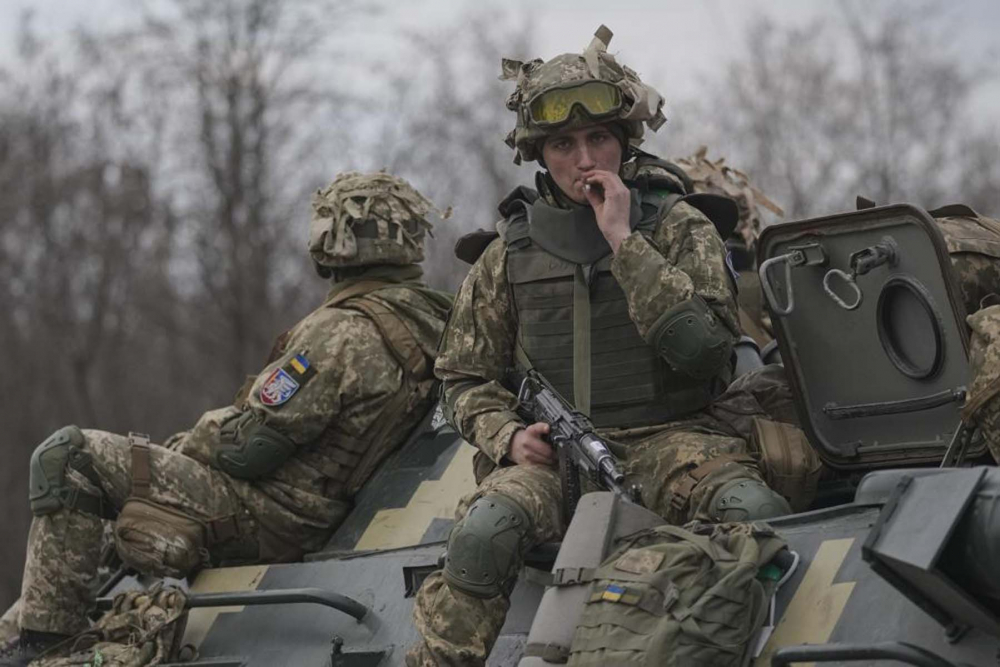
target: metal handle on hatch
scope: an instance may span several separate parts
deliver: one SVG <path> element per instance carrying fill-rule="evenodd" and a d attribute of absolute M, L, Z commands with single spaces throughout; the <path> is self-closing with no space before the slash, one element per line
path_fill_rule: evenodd
<path fill-rule="evenodd" d="M 794 309 L 794 297 L 791 279 L 791 270 L 793 263 L 800 264 L 804 262 L 804 254 L 797 250 L 790 253 L 784 254 L 765 260 L 760 266 L 758 271 L 764 295 L 773 314 L 780 316 L 788 316 Z M 788 296 L 787 306 L 783 308 L 779 306 L 778 301 L 768 277 L 768 269 L 777 264 L 784 264 L 785 272 L 785 284 L 787 288 Z"/>

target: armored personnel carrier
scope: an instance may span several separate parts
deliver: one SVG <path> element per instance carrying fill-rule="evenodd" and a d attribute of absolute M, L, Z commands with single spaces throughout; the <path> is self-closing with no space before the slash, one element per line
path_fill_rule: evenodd
<path fill-rule="evenodd" d="M 969 379 L 965 310 L 951 271 L 947 249 L 930 213 L 899 204 L 768 227 L 759 240 L 758 257 L 763 287 L 801 425 L 824 468 L 815 502 L 805 511 L 771 521 L 797 557 L 786 582 L 778 589 L 751 653 L 754 665 L 824 664 L 997 665 L 1000 645 L 1000 472 L 985 460 L 985 447 L 961 422 L 960 413 Z M 323 550 L 302 563 L 203 570 L 191 583 L 191 608 L 184 638 L 189 667 L 259 667 L 281 665 L 328 667 L 397 667 L 416 636 L 411 620 L 414 592 L 441 557 L 457 500 L 472 489 L 472 450 L 438 417 L 429 429 L 394 455 L 359 495 L 356 508 Z M 578 611 L 571 600 L 581 592 L 543 587 L 535 573 L 598 565 L 620 535 L 662 522 L 654 515 L 607 492 L 584 495 L 564 541 L 532 551 L 515 590 L 507 622 L 488 664 L 533 667 L 566 660 Z M 554 648 L 548 654 L 524 656 L 527 644 Z"/>

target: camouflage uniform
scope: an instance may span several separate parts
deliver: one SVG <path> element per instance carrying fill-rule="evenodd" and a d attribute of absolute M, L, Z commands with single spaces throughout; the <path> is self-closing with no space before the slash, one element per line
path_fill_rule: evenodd
<path fill-rule="evenodd" d="M 542 465 L 513 465 L 507 457 L 514 434 L 526 425 L 516 412 L 517 398 L 504 383 L 507 370 L 515 364 L 516 348 L 522 344 L 509 262 L 512 246 L 502 234 L 480 256 L 459 290 L 434 371 L 443 382 L 444 413 L 463 437 L 479 449 L 476 458 L 477 490 L 459 504 L 447 558 L 452 561 L 465 523 L 486 504 L 507 507 L 518 533 L 516 544 L 495 542 L 496 559 L 509 559 L 509 572 L 516 572 L 526 551 L 540 543 L 559 539 L 567 528 L 561 515 L 562 493 L 557 470 Z M 739 329 L 731 279 L 726 270 L 724 245 L 709 218 L 682 201 L 665 210 L 648 233 L 636 231 L 623 240 L 609 268 L 627 303 L 627 317 L 647 342 L 666 312 L 692 299 L 702 299 L 727 339 L 724 358 L 715 370 L 724 374 L 728 369 L 728 352 Z M 644 504 L 676 524 L 692 519 L 716 520 L 715 494 L 728 483 L 744 480 L 762 483 L 759 472 L 746 454 L 746 443 L 727 425 L 700 408 L 672 421 L 632 428 L 627 423 L 600 430 L 603 436 L 624 446 L 628 476 L 641 484 Z M 447 579 L 447 570 L 433 573 L 425 581 L 416 598 L 414 620 L 422 640 L 407 653 L 407 665 L 483 665 L 504 623 L 513 579 L 502 582 L 494 593 L 467 593 Z M 628 186 L 642 177 L 656 177 L 661 183 L 672 178 L 644 155 L 623 165 L 620 173 Z M 555 209 L 573 207 L 546 173 L 536 178 L 541 200 Z M 512 139 L 522 159 L 537 159 L 539 149 L 531 143 L 545 135 L 519 126 Z M 505 73 L 519 77 L 519 89 L 542 62 L 526 64 L 505 62 Z M 572 70 L 576 56 L 567 54 L 549 62 Z M 530 257 L 537 264 L 554 266 L 558 256 L 542 254 Z M 624 68 L 633 84 L 639 80 L 634 73 Z M 499 226 L 510 230 L 510 218 Z M 599 48 L 602 64 L 607 55 Z"/>
<path fill-rule="evenodd" d="M 345 174 L 315 197 L 311 255 L 320 271 L 338 276 L 325 303 L 280 338 L 268 363 L 233 405 L 205 413 L 191 430 L 171 437 L 163 446 L 144 444 L 141 438 L 69 427 L 60 431 L 73 441 L 75 460 L 89 460 L 89 466 L 67 467 L 65 485 L 97 501 L 101 517 L 70 502 L 35 517 L 30 530 L 20 606 L 20 627 L 30 631 L 69 634 L 84 629 L 102 543 L 103 519 L 118 516 L 115 535 L 119 550 L 138 539 L 146 539 L 146 557 L 171 552 L 174 533 L 156 534 L 156 524 L 123 526 L 126 501 L 190 521 L 205 528 L 203 553 L 196 555 L 197 565 L 290 560 L 321 547 L 350 510 L 354 494 L 381 460 L 403 441 L 434 401 L 432 366 L 450 302 L 449 296 L 428 289 L 421 281 L 422 243 L 429 203 L 401 179 L 381 174 Z M 262 433 L 292 449 L 268 471 L 238 479 L 219 455 Z"/>
<path fill-rule="evenodd" d="M 970 208 L 966 214 L 937 218 L 938 225 L 945 239 L 966 308 L 971 333 L 970 362 L 972 381 L 966 405 L 963 410 L 963 419 L 979 428 L 994 459 L 1000 463 L 1000 401 L 997 396 L 1000 385 L 1000 221 L 975 214 Z"/>

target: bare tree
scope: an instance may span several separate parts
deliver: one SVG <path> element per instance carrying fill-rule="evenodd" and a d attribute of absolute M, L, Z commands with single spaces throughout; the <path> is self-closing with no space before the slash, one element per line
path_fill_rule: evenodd
<path fill-rule="evenodd" d="M 437 286 L 455 289 L 469 268 L 453 257 L 453 245 L 460 235 L 477 228 L 492 228 L 498 217 L 496 206 L 507 193 L 530 173 L 532 164 L 518 168 L 513 165 L 513 152 L 503 144 L 503 138 L 514 125 L 514 114 L 504 107 L 512 85 L 499 80 L 501 57 L 534 57 L 531 24 L 491 10 L 478 10 L 435 34 L 406 34 L 411 50 L 404 58 L 409 70 L 389 78 L 390 109 L 406 110 L 404 114 L 385 119 L 373 150 L 374 167 L 385 167 L 408 178 L 440 206 L 453 206 L 454 217 L 436 228 L 435 237 L 429 245 L 428 279 Z"/>
<path fill-rule="evenodd" d="M 781 202 L 791 219 L 850 207 L 855 194 L 865 194 L 881 202 L 908 200 L 928 206 L 963 199 L 956 176 L 967 156 L 958 151 L 974 131 L 966 113 L 974 88 L 981 80 L 974 68 L 961 60 L 933 29 L 941 23 L 942 5 L 930 3 L 917 12 L 900 4 L 881 5 L 873 18 L 871 8 L 843 1 L 841 22 L 821 21 L 802 28 L 782 28 L 765 18 L 753 25 L 748 34 L 746 55 L 730 65 L 725 79 L 715 83 L 702 116 L 711 120 L 715 145 L 749 173 L 760 188 Z"/>
<path fill-rule="evenodd" d="M 178 0 L 151 4 L 135 25 L 117 33 L 78 33 L 72 65 L 64 62 L 26 27 L 22 34 L 20 61 L 0 78 L 0 300 L 8 317 L 0 325 L 0 359 L 6 368 L 0 383 L 11 399 L 0 406 L 0 418 L 8 443 L 2 475 L 5 506 L 12 508 L 3 526 L 6 547 L 0 555 L 0 606 L 16 595 L 27 522 L 27 460 L 33 447 L 59 426 L 69 423 L 115 431 L 144 430 L 159 439 L 190 424 L 201 410 L 229 401 L 246 373 L 257 371 L 274 335 L 324 292 L 304 253 L 306 193 L 329 178 L 322 167 L 337 135 L 325 131 L 339 116 L 333 76 L 317 77 L 322 47 L 333 35 L 330 24 L 357 10 L 353 5 L 315 0 Z"/>
<path fill-rule="evenodd" d="M 157 412 L 155 397 L 143 406 L 135 405 L 124 388 L 126 363 L 136 360 L 132 346 L 148 319 L 150 295 L 168 303 L 169 295 L 146 290 L 163 268 L 172 232 L 169 210 L 156 198 L 146 166 L 112 151 L 109 138 L 124 130 L 113 93 L 119 83 L 108 77 L 99 90 L 91 87 L 84 70 L 66 71 L 36 38 L 27 22 L 22 33 L 18 76 L 6 76 L 0 86 L 0 302 L 7 316 L 0 328 L 0 361 L 6 370 L 0 383 L 8 398 L 0 407 L 0 422 L 8 442 L 3 470 L 4 506 L 10 508 L 4 526 L 6 548 L 0 554 L 0 601 L 16 596 L 27 523 L 27 459 L 33 447 L 62 423 L 122 427 L 130 417 L 153 417 Z"/>
<path fill-rule="evenodd" d="M 334 87 L 339 71 L 324 71 L 324 63 L 335 61 L 334 27 L 342 31 L 360 10 L 348 1 L 296 0 L 177 0 L 147 7 L 141 25 L 118 38 L 138 65 L 137 99 L 142 105 L 169 110 L 165 129 L 171 145 L 159 184 L 169 195 L 179 215 L 180 261 L 172 268 L 192 302 L 181 330 L 192 333 L 199 349 L 211 352 L 211 393 L 222 400 L 246 373 L 259 365 L 275 335 L 322 294 L 322 283 L 309 277 L 311 269 L 304 252 L 307 193 L 330 177 L 321 170 L 327 154 L 341 148 L 329 128 L 347 120 L 339 110 L 346 98 Z"/>

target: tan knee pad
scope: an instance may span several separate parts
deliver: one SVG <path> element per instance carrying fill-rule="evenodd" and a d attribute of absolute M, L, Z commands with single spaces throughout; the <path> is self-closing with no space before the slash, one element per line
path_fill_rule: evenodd
<path fill-rule="evenodd" d="M 205 523 L 182 512 L 139 498 L 130 498 L 122 508 L 114 527 L 115 544 L 120 557 L 125 564 L 147 574 L 183 578 L 208 563 L 207 538 L 207 527 Z"/>

